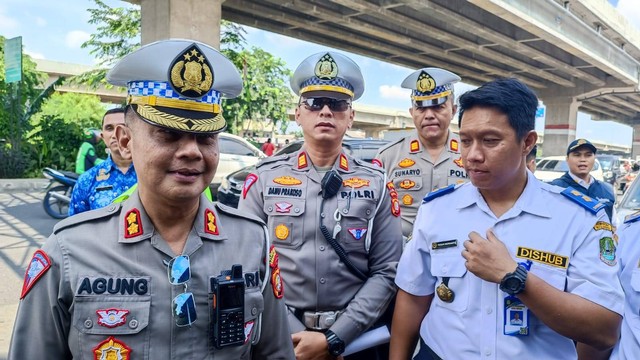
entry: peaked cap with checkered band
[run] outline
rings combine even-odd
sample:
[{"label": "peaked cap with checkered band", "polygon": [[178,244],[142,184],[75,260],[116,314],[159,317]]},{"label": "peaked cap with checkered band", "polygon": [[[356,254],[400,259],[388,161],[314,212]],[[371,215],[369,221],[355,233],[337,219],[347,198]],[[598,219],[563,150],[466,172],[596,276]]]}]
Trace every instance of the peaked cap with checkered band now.
[{"label": "peaked cap with checkered band", "polygon": [[233,98],[242,92],[242,81],[239,73],[234,64],[217,50],[206,44],[192,40],[182,39],[171,39],[158,41],[144,46],[121,59],[108,73],[106,79],[110,84],[127,87],[127,105],[131,105],[142,119],[153,125],[190,133],[217,133],[223,131],[226,127],[221,105],[222,97]]},{"label": "peaked cap with checkered band", "polygon": [[445,102],[453,92],[453,84],[461,80],[459,76],[449,71],[439,68],[429,67],[414,71],[402,82],[401,87],[412,90],[411,99],[414,106],[423,107],[437,106]]}]

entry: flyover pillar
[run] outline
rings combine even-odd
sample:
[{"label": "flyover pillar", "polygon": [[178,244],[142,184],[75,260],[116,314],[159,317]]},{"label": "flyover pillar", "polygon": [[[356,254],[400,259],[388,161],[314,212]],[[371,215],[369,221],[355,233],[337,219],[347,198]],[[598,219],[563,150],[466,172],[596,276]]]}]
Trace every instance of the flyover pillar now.
[{"label": "flyover pillar", "polygon": [[633,159],[637,159],[640,155],[640,124],[636,125],[633,125],[633,137],[631,156]]},{"label": "flyover pillar", "polygon": [[186,38],[200,41],[218,49],[220,45],[220,31],[222,4],[223,0],[126,0],[130,2],[141,6],[141,41],[143,45],[159,40],[171,38]]},{"label": "flyover pillar", "polygon": [[577,116],[579,104],[581,104],[572,97],[564,96],[551,97],[542,98],[546,111],[544,133],[544,141],[542,147],[542,153],[544,156],[565,155],[568,144],[575,139],[576,135]]}]

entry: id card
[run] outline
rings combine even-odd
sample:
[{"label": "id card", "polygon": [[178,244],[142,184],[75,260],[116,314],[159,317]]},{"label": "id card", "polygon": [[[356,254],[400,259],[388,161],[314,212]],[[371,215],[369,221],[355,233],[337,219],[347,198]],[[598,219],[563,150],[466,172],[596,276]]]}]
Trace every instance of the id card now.
[{"label": "id card", "polygon": [[507,296],[504,300],[504,334],[512,336],[525,336],[529,335],[529,327],[528,323],[529,319],[529,310],[516,296]]}]

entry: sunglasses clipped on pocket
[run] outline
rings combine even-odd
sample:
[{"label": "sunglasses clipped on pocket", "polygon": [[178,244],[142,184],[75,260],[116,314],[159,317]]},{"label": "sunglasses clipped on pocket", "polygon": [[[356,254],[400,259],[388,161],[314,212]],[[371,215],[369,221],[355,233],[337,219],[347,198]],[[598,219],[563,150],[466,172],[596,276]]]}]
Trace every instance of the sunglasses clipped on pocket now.
[{"label": "sunglasses clipped on pocket", "polygon": [[191,279],[190,270],[190,260],[188,255],[180,255],[170,260],[168,264],[168,274],[169,282],[173,285],[184,285],[184,292],[178,295],[173,299],[172,304],[173,315],[176,320],[177,326],[189,326],[195,322],[197,318],[194,296],[192,292],[187,292],[187,282]]}]

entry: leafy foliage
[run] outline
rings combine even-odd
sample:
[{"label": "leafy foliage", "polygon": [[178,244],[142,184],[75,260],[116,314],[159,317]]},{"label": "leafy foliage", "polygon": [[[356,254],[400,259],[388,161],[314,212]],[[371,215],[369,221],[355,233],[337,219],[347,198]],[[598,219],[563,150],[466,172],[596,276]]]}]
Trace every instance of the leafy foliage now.
[{"label": "leafy foliage", "polygon": [[[283,123],[282,128],[286,128],[287,110],[291,105],[291,94],[286,83],[290,73],[282,60],[259,48],[246,49],[245,31],[242,27],[222,19],[221,26],[221,52],[231,60],[242,73],[244,82],[244,91],[237,99],[225,101],[224,114],[229,124],[227,132],[235,133],[247,126],[253,121],[264,122]],[[91,16],[89,23],[98,25],[97,31],[81,47],[91,49],[90,53],[100,59],[100,67],[110,67],[119,59],[133,51],[139,47],[141,16],[139,8],[111,8],[100,0],[94,0],[98,8],[88,10]],[[75,77],[74,81],[91,86],[105,85],[106,70],[98,69]]]}]

